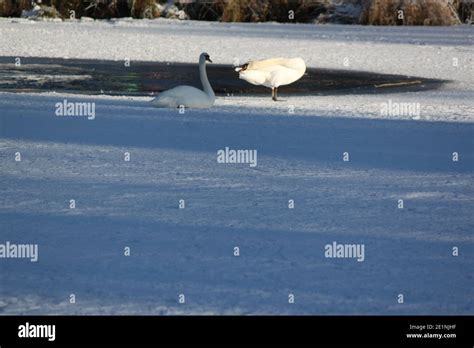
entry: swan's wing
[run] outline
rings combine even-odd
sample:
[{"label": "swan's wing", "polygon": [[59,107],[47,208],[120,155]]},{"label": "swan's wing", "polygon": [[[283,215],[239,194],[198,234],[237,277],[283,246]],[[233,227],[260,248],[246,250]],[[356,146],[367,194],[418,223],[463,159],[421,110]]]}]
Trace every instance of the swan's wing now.
[{"label": "swan's wing", "polygon": [[272,65],[259,70],[254,70],[248,69],[240,71],[239,76],[242,79],[246,80],[246,81],[255,85],[264,85],[268,87],[273,86],[277,86],[287,84],[295,81],[302,76],[303,73],[298,72],[297,70],[291,69],[281,65]]},{"label": "swan's wing", "polygon": [[273,59],[268,59],[256,61],[248,62],[246,69],[251,70],[267,70],[276,67],[280,66],[285,67],[289,69],[300,70],[305,70],[306,68],[304,61],[300,58],[271,58]]},{"label": "swan's wing", "polygon": [[246,63],[241,66],[235,68],[235,70],[239,72],[239,78],[245,80],[250,83],[256,85],[260,85],[264,84],[271,79],[272,73],[282,67],[276,64],[275,63],[280,59],[269,59],[262,61],[254,61]]},{"label": "swan's wing", "polygon": [[237,66],[234,70],[238,72],[248,70],[261,70],[268,67],[280,64],[280,63],[283,58],[274,58],[270,59],[254,61],[250,61],[240,66]]},{"label": "swan's wing", "polygon": [[176,107],[182,105],[189,107],[210,107],[214,103],[214,99],[211,100],[207,94],[203,91],[197,88],[190,86],[178,86],[171,89],[161,92],[156,98],[152,100],[152,104],[156,106],[163,107]]},{"label": "swan's wing", "polygon": [[255,85],[261,85],[265,83],[265,81],[267,81],[270,76],[270,72],[266,71],[256,70],[251,70],[245,69],[247,70],[241,70],[239,73],[239,78],[244,80]]},{"label": "swan's wing", "polygon": [[252,61],[234,69],[239,72],[239,77],[255,85],[277,86],[291,83],[300,78],[304,73],[306,69],[304,62],[301,58],[274,58],[258,61]]},{"label": "swan's wing", "polygon": [[205,93],[201,90],[197,88],[190,86],[182,85],[184,86],[178,86],[165,91],[161,92],[158,97],[175,97],[175,98],[179,97],[200,96],[205,95]]},{"label": "swan's wing", "polygon": [[302,58],[291,58],[289,59],[283,59],[280,63],[279,65],[281,65],[289,69],[291,69],[304,72],[306,70],[306,66]]},{"label": "swan's wing", "polygon": [[269,59],[255,61],[252,61],[248,63],[248,69],[251,70],[260,70],[268,68],[272,66],[281,65],[284,58],[273,58]]}]

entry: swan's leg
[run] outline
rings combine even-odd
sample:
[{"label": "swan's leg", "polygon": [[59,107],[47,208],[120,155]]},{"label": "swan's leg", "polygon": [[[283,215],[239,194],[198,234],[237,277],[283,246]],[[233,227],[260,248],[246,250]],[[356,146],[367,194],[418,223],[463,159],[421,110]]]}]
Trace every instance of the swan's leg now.
[{"label": "swan's leg", "polygon": [[278,88],[274,87],[272,89],[272,99],[275,101],[277,101],[277,89]]},{"label": "swan's leg", "polygon": [[277,91],[278,87],[274,87],[273,89],[272,87],[272,99],[275,101],[285,101],[283,100],[277,99]]},{"label": "swan's leg", "polygon": [[273,89],[272,87],[272,98],[274,101],[283,102],[286,100],[278,99],[277,98],[277,91],[278,87],[274,87]]}]

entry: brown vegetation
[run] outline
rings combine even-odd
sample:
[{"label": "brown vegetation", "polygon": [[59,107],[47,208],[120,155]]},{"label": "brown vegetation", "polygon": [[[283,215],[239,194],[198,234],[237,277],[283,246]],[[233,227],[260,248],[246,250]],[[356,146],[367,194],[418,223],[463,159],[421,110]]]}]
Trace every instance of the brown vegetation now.
[{"label": "brown vegetation", "polygon": [[460,22],[456,13],[454,7],[450,6],[447,0],[372,0],[365,1],[363,11],[359,20],[359,24],[382,25],[448,25],[459,24]]},{"label": "brown vegetation", "polygon": [[323,12],[329,0],[310,1],[306,0],[218,0],[211,2],[193,2],[185,5],[184,9],[192,19],[205,20],[216,20],[226,22],[264,22],[268,21],[285,22],[310,22]]},{"label": "brown vegetation", "polygon": [[457,12],[460,19],[463,23],[467,23],[471,24],[474,23],[474,1],[472,0],[453,0],[453,5]]},{"label": "brown vegetation", "polygon": [[[189,19],[230,22],[264,22],[268,21],[285,22],[333,22],[353,24],[386,25],[450,25],[474,21],[474,0],[345,0],[336,1],[326,0],[225,0],[203,1],[175,1],[176,5],[185,11]],[[43,0],[41,6],[52,6],[56,11],[44,11],[44,15],[58,14],[62,19],[70,18],[72,10],[76,19],[86,16],[98,19],[120,17],[149,18],[155,18],[160,16],[157,3],[165,4],[168,0]],[[32,6],[30,0],[0,0],[0,16],[21,16],[22,10],[29,10]],[[351,11],[343,11],[347,5],[360,9],[360,13]]]},{"label": "brown vegetation", "polygon": [[133,2],[132,0],[131,12],[131,16],[134,18],[146,18],[150,19],[155,18],[160,16],[160,14],[156,6],[156,1],[154,0],[134,0]]},{"label": "brown vegetation", "polygon": [[31,9],[31,1],[29,0],[19,0],[15,1],[11,0],[0,0],[0,16],[9,17],[17,17],[21,16],[22,11],[25,10]]}]

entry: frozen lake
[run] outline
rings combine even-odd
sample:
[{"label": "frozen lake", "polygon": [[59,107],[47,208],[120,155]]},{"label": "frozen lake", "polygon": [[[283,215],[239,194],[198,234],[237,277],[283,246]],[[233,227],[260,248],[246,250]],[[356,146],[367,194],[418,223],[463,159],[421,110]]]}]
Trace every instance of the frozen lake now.
[{"label": "frozen lake", "polygon": [[[0,314],[244,314],[474,314],[474,240],[474,120],[473,27],[380,27],[213,23],[168,20],[66,21],[61,23],[0,19],[0,248],[8,242],[37,244],[39,260],[0,258]],[[279,56],[302,56],[308,65],[308,76],[281,91],[282,102],[272,102],[269,89],[248,85],[232,71],[233,61]],[[197,85],[196,59],[204,49],[217,62],[209,67],[210,79],[218,93],[214,107],[207,110],[156,109],[150,105],[151,94],[181,82]],[[95,118],[58,116],[55,106],[66,102],[94,104]],[[218,152],[227,149],[255,151],[258,164],[219,162]],[[417,107],[414,114],[393,107],[407,104]],[[123,67],[125,56],[131,59],[131,67]],[[22,67],[14,67],[15,58],[21,58]]]}]

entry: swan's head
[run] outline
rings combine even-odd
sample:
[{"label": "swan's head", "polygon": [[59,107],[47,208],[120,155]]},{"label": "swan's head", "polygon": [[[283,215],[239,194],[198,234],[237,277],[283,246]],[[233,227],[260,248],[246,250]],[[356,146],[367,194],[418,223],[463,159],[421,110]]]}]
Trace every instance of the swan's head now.
[{"label": "swan's head", "polygon": [[240,73],[241,72],[245,71],[248,67],[249,63],[246,63],[241,66],[234,67],[236,68],[234,70]]},{"label": "swan's head", "polygon": [[207,61],[212,63],[212,59],[211,61],[209,54],[204,52],[205,53],[201,53],[199,61],[200,63],[205,62]]}]

